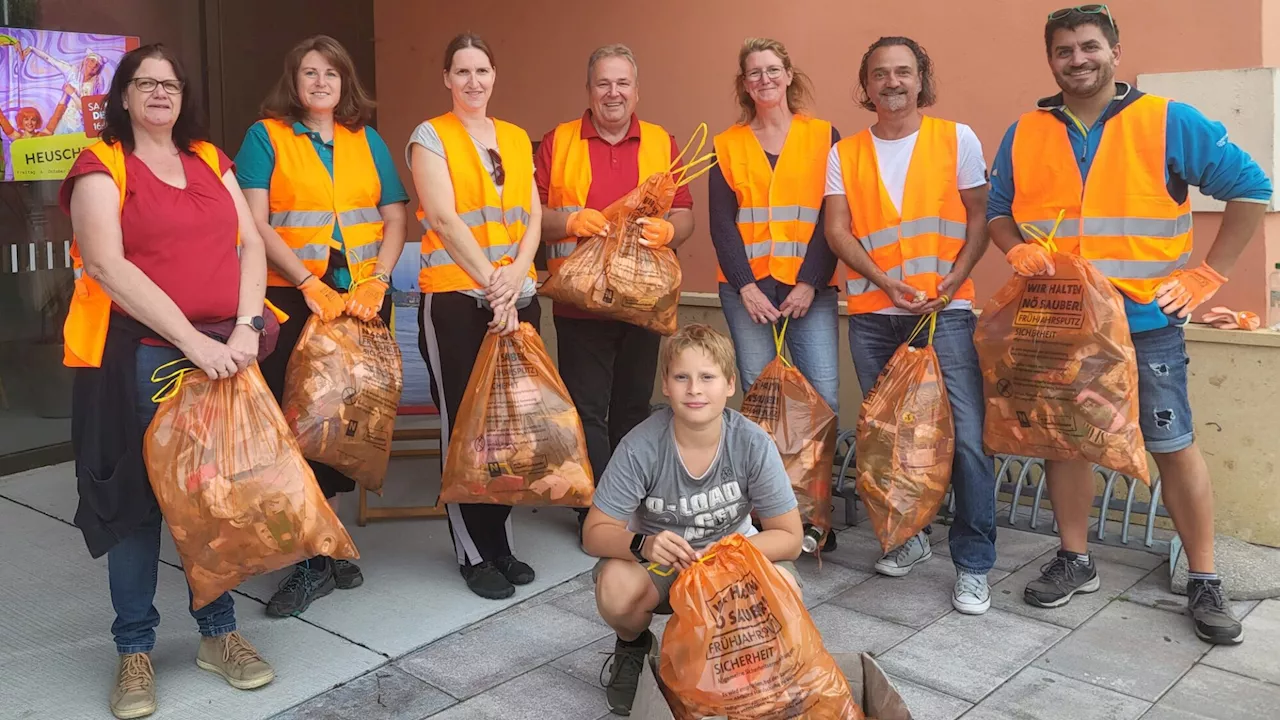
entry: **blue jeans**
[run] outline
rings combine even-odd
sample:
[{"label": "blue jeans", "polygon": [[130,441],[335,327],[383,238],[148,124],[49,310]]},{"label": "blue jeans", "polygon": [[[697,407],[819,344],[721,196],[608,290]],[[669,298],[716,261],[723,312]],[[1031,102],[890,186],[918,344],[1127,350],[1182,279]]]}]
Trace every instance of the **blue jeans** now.
[{"label": "blue jeans", "polygon": [[[122,540],[108,552],[109,592],[117,616],[111,627],[119,654],[149,652],[154,648],[160,616],[153,603],[157,585],[162,514],[149,488],[145,498],[138,498],[137,502],[150,503],[152,511],[147,520],[129,537]],[[156,368],[184,356],[175,348],[140,345],[137,352],[137,414],[144,430],[150,424],[158,406],[150,400],[160,386],[151,383],[151,375]],[[233,600],[227,592],[208,605],[191,613],[202,636],[213,637],[237,630]]]},{"label": "blue jeans", "polygon": [[1188,372],[1189,358],[1186,353],[1183,327],[1170,326],[1132,335],[1132,339],[1137,355],[1140,425],[1147,451],[1157,454],[1178,452],[1192,445],[1195,440],[1194,427],[1188,393]]},{"label": "blue jeans", "polygon": [[[982,377],[973,337],[978,318],[970,310],[949,310],[939,313],[934,341],[952,410],[955,432],[955,453],[951,480],[956,501],[956,513],[949,537],[951,555],[956,568],[967,573],[985,574],[992,568],[996,557],[995,475],[993,459],[985,454],[982,441],[985,410]],[[870,391],[885,366],[899,347],[905,343],[919,320],[918,316],[866,314],[851,315],[849,319],[849,339],[854,365],[864,396]],[[924,346],[928,339],[927,328],[915,339],[914,346]]]},{"label": "blue jeans", "polygon": [[[796,366],[838,416],[838,293],[835,287],[815,288],[815,297],[805,317],[791,319],[787,325],[785,340]],[[776,349],[771,325],[753,322],[738,292],[724,282],[719,287],[719,295],[735,349],[741,388],[745,394],[767,364],[776,357]],[[754,283],[776,307],[780,306],[793,287],[779,282],[770,276]]]}]

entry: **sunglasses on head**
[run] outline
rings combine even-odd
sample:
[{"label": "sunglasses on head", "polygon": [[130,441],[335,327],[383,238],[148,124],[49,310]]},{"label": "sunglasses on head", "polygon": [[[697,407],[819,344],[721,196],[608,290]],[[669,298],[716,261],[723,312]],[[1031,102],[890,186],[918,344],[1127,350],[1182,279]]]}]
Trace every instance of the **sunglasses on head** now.
[{"label": "sunglasses on head", "polygon": [[490,148],[486,148],[494,168],[492,174],[493,181],[496,185],[500,186],[504,185],[505,179],[505,173],[500,155],[497,150]]},{"label": "sunglasses on head", "polygon": [[1107,4],[1088,4],[1056,10],[1048,15],[1049,20],[1054,20],[1061,19],[1073,13],[1092,14],[1101,14],[1106,16],[1113,29],[1115,28],[1114,20],[1110,12]]}]

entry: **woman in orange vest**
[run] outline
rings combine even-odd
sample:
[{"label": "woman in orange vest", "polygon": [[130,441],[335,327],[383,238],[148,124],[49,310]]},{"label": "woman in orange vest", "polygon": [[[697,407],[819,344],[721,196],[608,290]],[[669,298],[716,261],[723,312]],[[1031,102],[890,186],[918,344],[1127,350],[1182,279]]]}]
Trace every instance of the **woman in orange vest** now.
[{"label": "woman in orange vest", "polygon": [[[60,188],[60,205],[70,215],[75,235],[72,252],[79,272],[65,330],[66,364],[77,368],[72,405],[72,429],[80,503],[75,517],[93,557],[107,555],[110,593],[117,620],[111,625],[120,662],[109,708],[119,718],[141,718],[156,711],[155,679],[150,658],[160,617],[154,605],[162,518],[143,462],[143,434],[157,411],[153,371],[185,357],[211,378],[229,378],[253,363],[271,344],[275,318],[263,312],[266,265],[263,246],[226,156],[207,141],[187,78],[175,55],[161,45],[147,45],[124,55],[110,86],[101,140],[82,151]],[[193,614],[202,637],[197,656],[199,666],[222,676],[238,689],[258,688],[274,679],[274,671],[238,632],[232,596],[225,594]]]},{"label": "woman in orange vest", "polygon": [[[335,39],[321,35],[303,40],[286,55],[283,74],[261,108],[264,118],[250,127],[236,159],[237,175],[267,249],[267,298],[290,317],[282,326],[277,350],[260,367],[277,400],[282,402],[288,361],[306,322],[313,313],[326,322],[344,313],[369,321],[376,317],[389,324],[392,305],[384,300],[389,288],[389,274],[404,248],[407,196],[385,143],[368,123],[374,106],[357,77],[350,55]],[[318,557],[298,563],[270,600],[265,611],[273,617],[286,617],[304,612],[313,601],[338,589],[351,589],[364,583],[360,569],[352,562]],[[321,490],[336,510],[338,493],[354,490],[355,481],[325,464],[310,462]],[[353,272],[361,282],[353,288]]]},{"label": "woman in orange vest", "polygon": [[718,163],[709,176],[708,198],[711,234],[718,261],[719,295],[734,344],[744,392],[777,354],[773,330],[787,318],[785,338],[796,365],[834,411],[838,411],[838,289],[834,282],[836,257],[826,242],[821,213],[827,153],[840,138],[831,123],[803,114],[804,104],[812,98],[808,76],[793,66],[786,48],[776,40],[750,37],[741,48],[735,86],[741,113],[740,121],[714,138]]},{"label": "woman in orange vest", "polygon": [[[485,333],[510,334],[524,321],[538,328],[540,308],[536,299],[534,259],[540,239],[541,205],[535,184],[531,140],[522,128],[488,116],[487,109],[497,75],[492,53],[480,37],[466,33],[451,40],[444,54],[444,84],[452,92],[452,111],[419,124],[412,134],[406,152],[421,208],[418,214],[424,230],[419,283],[423,294],[419,314],[419,343],[432,376],[432,397],[442,416],[442,449],[446,447]],[[510,506],[451,503],[446,509],[461,573],[470,589],[482,598],[501,599],[514,595],[515,586],[533,582],[534,570],[514,557],[511,546]]]}]

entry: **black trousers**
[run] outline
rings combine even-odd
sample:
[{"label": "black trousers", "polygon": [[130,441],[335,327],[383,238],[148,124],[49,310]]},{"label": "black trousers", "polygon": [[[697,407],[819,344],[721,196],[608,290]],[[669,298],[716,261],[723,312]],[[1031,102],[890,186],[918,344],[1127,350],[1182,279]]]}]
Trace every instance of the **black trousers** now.
[{"label": "black trousers", "polygon": [[[301,291],[291,287],[269,287],[266,291],[266,299],[289,316],[289,320],[280,326],[279,336],[275,350],[266,358],[260,362],[260,370],[278,403],[282,403],[288,361],[311,314]],[[355,489],[357,483],[332,467],[313,461],[308,461],[326,498],[334,498],[338,493],[349,492]],[[389,325],[393,304],[388,297],[384,302],[379,314],[384,323]],[[332,278],[333,262],[330,262],[330,271],[321,279],[331,287],[336,287]]]},{"label": "black trousers", "polygon": [[556,316],[554,320],[557,332],[559,371],[581,418],[590,461],[597,486],[614,450],[622,438],[649,415],[658,361],[660,336],[653,332],[625,322],[603,319],[579,319]]},{"label": "black trousers", "polygon": [[[419,312],[419,347],[431,373],[431,395],[441,417],[442,472],[454,423],[493,314],[475,298],[460,292],[422,294]],[[446,504],[447,515],[459,565],[476,565],[511,555],[512,531],[510,520],[511,506],[485,504]],[[540,306],[536,298],[518,312],[520,321],[540,327]]]}]

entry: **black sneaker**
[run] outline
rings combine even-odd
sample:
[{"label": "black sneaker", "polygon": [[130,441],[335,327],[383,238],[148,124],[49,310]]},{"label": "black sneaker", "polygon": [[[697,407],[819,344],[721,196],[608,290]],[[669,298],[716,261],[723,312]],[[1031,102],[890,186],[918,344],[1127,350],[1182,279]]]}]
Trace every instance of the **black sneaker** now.
[{"label": "black sneaker", "polygon": [[1194,621],[1195,631],[1198,637],[1204,641],[1213,644],[1237,644],[1242,642],[1244,637],[1242,624],[1232,615],[1227,607],[1220,580],[1191,580],[1188,584],[1188,607]]},{"label": "black sneaker", "polygon": [[317,599],[330,594],[336,587],[333,562],[325,562],[323,567],[318,569],[313,566],[303,565],[295,565],[291,574],[282,582],[277,591],[268,602],[266,612],[268,616],[281,618],[300,615]]},{"label": "black sneaker", "polygon": [[838,546],[835,530],[832,530],[827,533],[822,551],[825,552],[834,552]]},{"label": "black sneaker", "polygon": [[460,566],[460,571],[465,580],[468,587],[476,594],[487,599],[499,600],[509,598],[515,593],[515,587],[504,575],[493,562],[486,561],[478,565]]},{"label": "black sneaker", "polygon": [[1024,591],[1024,601],[1031,605],[1043,608],[1054,608],[1066,605],[1076,593],[1092,593],[1100,589],[1100,583],[1095,564],[1092,557],[1087,565],[1079,563],[1076,559],[1077,555],[1060,549],[1056,557],[1041,568],[1041,576],[1027,584]]},{"label": "black sneaker", "polygon": [[495,561],[494,564],[507,580],[514,585],[527,585],[535,580],[535,571],[528,565],[512,556],[506,556]]},{"label": "black sneaker", "polygon": [[[646,630],[639,644],[624,644],[620,638],[616,640],[614,653],[606,662],[601,671],[601,682],[606,689],[607,704],[614,715],[629,716],[638,688],[638,683],[644,667],[656,644],[655,639],[650,631]],[[609,674],[608,679],[604,677],[606,670]]]},{"label": "black sneaker", "polygon": [[336,587],[339,589],[350,589],[358,587],[362,585],[364,579],[360,568],[353,563],[347,560],[332,560],[328,561],[332,564]]}]

